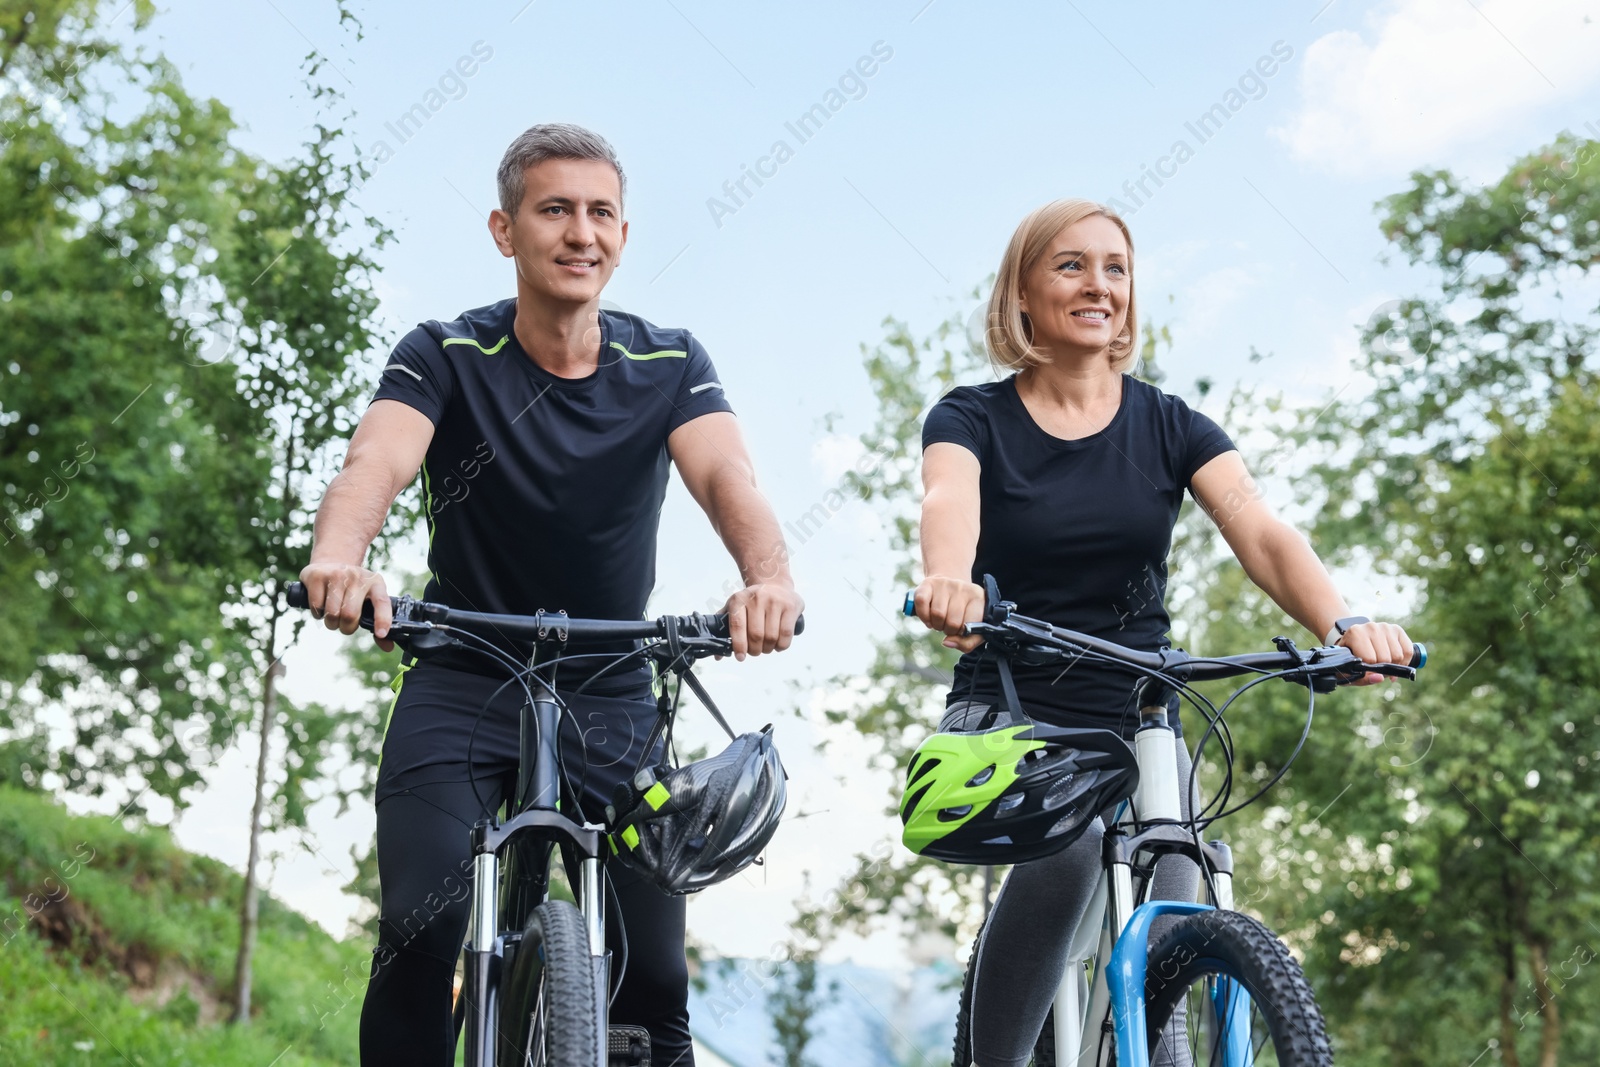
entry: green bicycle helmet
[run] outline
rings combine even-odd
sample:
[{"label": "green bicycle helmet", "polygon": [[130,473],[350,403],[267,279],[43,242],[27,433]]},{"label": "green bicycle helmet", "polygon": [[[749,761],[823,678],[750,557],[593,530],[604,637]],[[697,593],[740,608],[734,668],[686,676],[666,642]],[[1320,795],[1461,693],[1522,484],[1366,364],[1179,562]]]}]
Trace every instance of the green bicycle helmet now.
[{"label": "green bicycle helmet", "polygon": [[1131,747],[1113,730],[1058,728],[1033,721],[970,732],[942,732],[931,735],[917,749],[909,762],[900,813],[904,827],[901,841],[914,853],[954,863],[1004,865],[1048,856],[1072,844],[1103,809],[1133,794],[1138,782],[1138,767]]}]

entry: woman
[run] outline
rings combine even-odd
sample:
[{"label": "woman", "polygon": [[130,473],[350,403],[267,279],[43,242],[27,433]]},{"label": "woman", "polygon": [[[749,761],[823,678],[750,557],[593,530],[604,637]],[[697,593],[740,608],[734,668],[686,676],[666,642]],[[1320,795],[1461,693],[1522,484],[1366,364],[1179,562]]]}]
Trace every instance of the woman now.
[{"label": "woman", "polygon": [[[916,615],[962,653],[941,730],[975,728],[1000,698],[994,664],[981,671],[981,638],[961,635],[964,625],[982,618],[985,594],[973,579],[989,573],[1021,613],[1147,651],[1167,647],[1166,577],[1172,530],[1186,489],[1216,523],[1250,578],[1320,641],[1342,643],[1367,663],[1409,661],[1412,645],[1400,626],[1354,618],[1305,538],[1278,519],[1258,496],[1239,453],[1221,427],[1183,402],[1125,373],[1136,358],[1137,328],[1131,236],[1123,219],[1092,201],[1069,199],[1043,206],[1021,222],[1005,253],[989,308],[988,354],[998,369],[1017,372],[995,383],[954,389],[934,406],[924,424],[923,580],[915,593]],[[972,1017],[974,1058],[979,1067],[1017,1067],[1027,1062],[1063,973],[1068,942],[1087,906],[1098,875],[1102,821],[1061,853],[1014,868],[1002,889],[977,951]],[[1058,725],[1133,730],[1132,675],[1083,663],[1068,668],[1019,666],[1014,672],[1021,707],[1032,717]],[[1154,891],[1161,898],[1194,900],[1199,874],[1190,861],[1172,857],[1157,868]],[[1189,782],[1190,757],[1182,744],[1176,746],[1179,781]]]}]

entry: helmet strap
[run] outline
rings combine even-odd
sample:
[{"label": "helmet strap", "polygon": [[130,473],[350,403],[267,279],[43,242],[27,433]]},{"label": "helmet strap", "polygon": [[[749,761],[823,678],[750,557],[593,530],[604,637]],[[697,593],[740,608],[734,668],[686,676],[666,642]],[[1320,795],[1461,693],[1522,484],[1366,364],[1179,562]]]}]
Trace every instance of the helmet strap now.
[{"label": "helmet strap", "polygon": [[1009,657],[1002,653],[997,655],[997,663],[1000,679],[1005,710],[1009,712],[1014,719],[1026,719],[1017,692],[1010,666]]},{"label": "helmet strap", "polygon": [[[677,697],[682,688],[671,688],[663,683],[657,698],[658,717],[640,753],[639,761],[634,770],[635,775],[646,766],[657,744],[665,734],[670,747],[671,729],[677,710]],[[677,672],[680,683],[687,683],[691,690],[717,723],[728,735],[731,740],[737,740],[737,736],[704,687],[690,669],[685,668]]]},{"label": "helmet strap", "polygon": [[682,679],[687,683],[691,690],[718,724],[728,735],[730,739],[738,739],[736,735],[706,690],[693,674],[691,670],[685,669],[681,674]]}]

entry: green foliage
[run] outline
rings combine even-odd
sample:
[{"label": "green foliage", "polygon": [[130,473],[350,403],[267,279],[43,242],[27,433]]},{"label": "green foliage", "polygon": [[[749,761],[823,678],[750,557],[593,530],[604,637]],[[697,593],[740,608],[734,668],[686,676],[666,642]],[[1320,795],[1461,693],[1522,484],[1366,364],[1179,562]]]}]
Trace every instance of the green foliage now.
[{"label": "green foliage", "polygon": [[[266,469],[250,439],[238,431],[232,366],[208,366],[179,306],[208,273],[218,236],[233,216],[230,178],[241,162],[229,143],[233,121],[219,104],[189,99],[164,62],[126,57],[98,32],[101,4],[58,2],[0,16],[0,121],[7,133],[0,161],[0,503],[0,729],[29,736],[46,707],[71,718],[71,741],[52,743],[47,769],[59,771],[68,787],[93,793],[132,786],[179,802],[204,763],[234,732],[227,678],[243,653],[217,611],[245,566],[251,545],[237,502]],[[123,122],[110,117],[112,94],[143,101],[143,109]],[[141,2],[134,11],[142,22],[153,9]]]},{"label": "green foliage", "polygon": [[[887,600],[915,584],[922,418],[929,406],[952,387],[991,378],[983,350],[967,332],[963,315],[954,314],[919,341],[902,321],[885,320],[885,338],[874,347],[863,346],[864,363],[878,404],[877,422],[860,438],[868,453],[883,457],[866,473],[848,473],[852,491],[875,505],[897,563],[888,591],[869,583],[868,593]],[[849,725],[872,744],[869,767],[892,774],[896,783],[909,754],[938,720],[957,656],[920,625],[905,624],[888,639],[876,642],[872,661],[862,674],[834,679],[826,719],[832,725]],[[982,877],[977,869],[950,866],[896,849],[889,859],[864,853],[829,906],[804,912],[799,923],[813,935],[825,939],[838,927],[861,928],[888,917],[913,927],[932,925],[951,931],[975,923],[982,904],[969,889]],[[886,793],[884,815],[893,817],[896,798]],[[968,904],[964,912],[951,906],[958,901]]]},{"label": "green foliage", "polygon": [[[232,147],[233,122],[222,104],[191,99],[164,60],[125,53],[100,26],[114,14],[94,2],[35,5],[27,15],[0,16],[0,118],[9,133],[0,155],[0,485],[0,722],[7,780],[40,782],[51,769],[74,791],[124,791],[141,809],[152,794],[183,804],[186,790],[254,717],[263,672],[293,637],[277,585],[306,561],[311,512],[367,384],[357,362],[373,345],[372,254],[389,235],[371,220],[352,222],[350,198],[365,173],[341,156],[342,132],[320,124],[302,159],[272,167]],[[332,757],[370,731],[354,716],[279,702],[289,748],[268,812],[273,825],[302,825]],[[64,715],[72,727],[68,745],[46,746],[40,723]],[[114,99],[144,101],[126,121],[111,118]]]},{"label": "green foliage", "polygon": [[44,798],[0,786],[0,1002],[0,1061],[41,1065],[138,1062],[148,1066],[202,1063],[229,1067],[270,1063],[306,1065],[354,1062],[359,1010],[371,957],[362,944],[339,944],[298,915],[267,898],[261,912],[255,1025],[248,1029],[220,1026],[232,972],[231,948],[240,878],[223,864],[179,850],[164,830],[129,831],[105,817],[74,817]]},{"label": "green foliage", "polygon": [[814,1061],[805,1057],[806,1050],[814,1034],[815,1014],[836,996],[836,984],[831,982],[825,989],[818,989],[817,960],[814,952],[801,952],[792,955],[776,968],[765,999],[779,1048],[768,1056],[777,1067],[814,1067]]},{"label": "green foliage", "polygon": [[[1315,887],[1304,910],[1332,912],[1308,949],[1308,964],[1328,981],[1354,1062],[1423,1064],[1476,1056],[1495,1040],[1502,1063],[1582,1054],[1600,1044],[1592,1015],[1579,1007],[1595,996],[1600,838],[1600,659],[1595,613],[1600,580],[1592,566],[1600,516],[1600,434],[1595,422],[1597,309],[1568,299],[1600,259],[1600,145],[1564,137],[1514,164],[1501,181],[1472,193],[1447,173],[1418,173],[1407,191],[1385,201],[1384,231],[1408,257],[1440,272],[1438,295],[1408,301],[1369,334],[1365,369],[1377,384],[1368,396],[1338,405],[1301,435],[1331,458],[1315,467],[1321,543],[1355,560],[1380,553],[1388,572],[1421,591],[1412,631],[1432,644],[1436,667],[1350,756],[1348,778],[1364,787],[1359,805],[1340,806],[1362,846],[1348,854],[1352,875]],[[1378,741],[1406,736],[1404,759]]]}]

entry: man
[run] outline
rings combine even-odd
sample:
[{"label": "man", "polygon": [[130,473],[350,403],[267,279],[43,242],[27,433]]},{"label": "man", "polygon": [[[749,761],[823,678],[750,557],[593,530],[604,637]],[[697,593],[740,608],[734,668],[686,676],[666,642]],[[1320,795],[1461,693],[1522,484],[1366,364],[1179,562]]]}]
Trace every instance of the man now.
[{"label": "man", "polygon": [[[488,222],[497,249],[516,266],[516,296],[443,323],[427,322],[401,339],[318,512],[312,561],[300,575],[328,627],[354,633],[364,600],[374,603],[374,633],[384,647],[391,618],[386,584],[362,563],[395,498],[421,470],[430,536],[428,599],[478,611],[521,613],[561,609],[576,617],[639,619],[654,583],[657,531],[670,460],[722,539],[747,583],[726,602],[736,658],[788,648],[802,603],[791,582],[778,522],[756,485],[747,449],[710,359],[688,331],[660,329],[634,316],[599,309],[599,298],[626,245],[623,172],[608,142],[581,127],[552,123],[531,128],[509,146],[498,171],[500,205]],[[382,896],[379,943],[360,1022],[363,1065],[451,1063],[451,987],[470,907],[463,884],[469,827],[514,787],[520,697],[489,658],[459,651],[403,668],[386,726],[376,797],[378,859]],[[646,1026],[658,1065],[693,1065],[686,1010],[685,904],[619,867],[613,874],[627,938],[629,966],[611,1012],[614,1023]],[[631,774],[655,712],[648,669],[608,674],[572,703],[568,751],[588,753],[584,812],[596,822],[616,783]],[[586,675],[562,668],[557,688],[575,687]]]}]

